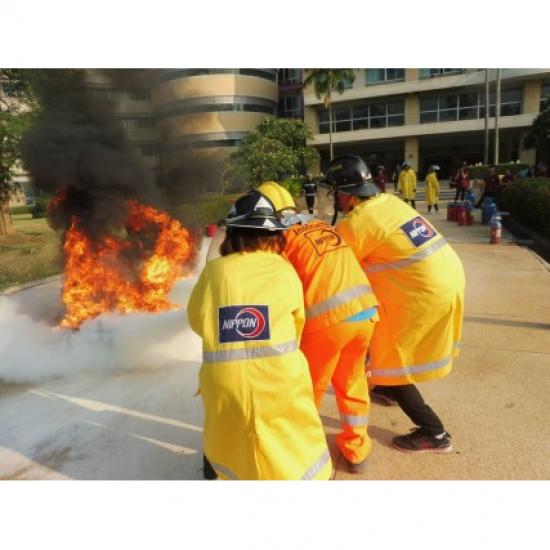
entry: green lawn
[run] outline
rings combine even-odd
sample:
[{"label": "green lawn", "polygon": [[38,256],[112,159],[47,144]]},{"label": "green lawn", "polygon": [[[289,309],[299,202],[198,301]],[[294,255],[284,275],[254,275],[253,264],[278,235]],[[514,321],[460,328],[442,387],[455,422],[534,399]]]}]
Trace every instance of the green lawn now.
[{"label": "green lawn", "polygon": [[61,266],[59,260],[59,239],[56,233],[48,227],[46,219],[33,219],[30,214],[11,216],[16,229],[16,234],[0,238],[0,290],[15,285],[46,277],[61,272]]}]

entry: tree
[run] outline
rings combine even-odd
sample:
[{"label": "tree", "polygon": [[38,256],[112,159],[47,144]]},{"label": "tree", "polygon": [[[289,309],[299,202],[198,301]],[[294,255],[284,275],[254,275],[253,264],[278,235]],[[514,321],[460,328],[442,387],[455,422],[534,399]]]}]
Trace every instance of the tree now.
[{"label": "tree", "polygon": [[536,148],[546,161],[550,161],[550,97],[546,97],[543,109],[534,121],[529,131],[524,139],[524,148]]},{"label": "tree", "polygon": [[6,235],[14,232],[9,212],[9,203],[10,197],[15,188],[13,180],[20,157],[20,150],[19,145],[23,134],[30,122],[32,116],[29,110],[29,105],[33,99],[29,82],[24,78],[21,70],[13,69],[0,69],[0,235]]},{"label": "tree", "polygon": [[332,135],[333,129],[332,96],[335,91],[341,94],[345,91],[347,82],[352,84],[355,80],[355,69],[311,69],[303,84],[304,88],[313,83],[315,93],[318,99],[323,98],[325,107],[329,113],[329,133],[330,155],[330,160],[333,160],[333,146]]},{"label": "tree", "polygon": [[302,175],[318,161],[319,155],[316,149],[306,145],[306,140],[312,137],[311,130],[299,119],[291,119],[268,117],[259,124],[255,131],[249,133],[241,142],[238,150],[230,155],[226,161],[224,179],[227,190],[239,191],[254,187],[265,181],[273,180],[279,182],[287,178]]}]

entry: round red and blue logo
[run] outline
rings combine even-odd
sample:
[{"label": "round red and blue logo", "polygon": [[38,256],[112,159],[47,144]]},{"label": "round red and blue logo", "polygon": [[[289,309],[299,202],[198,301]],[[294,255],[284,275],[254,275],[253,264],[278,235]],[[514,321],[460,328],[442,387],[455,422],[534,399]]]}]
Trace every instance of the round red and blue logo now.
[{"label": "round red and blue logo", "polygon": [[254,307],[246,307],[236,314],[236,319],[237,321],[235,329],[239,335],[245,338],[257,338],[263,331],[266,324],[265,319],[261,311]]},{"label": "round red and blue logo", "polygon": [[416,231],[417,234],[427,239],[431,238],[434,234],[432,228],[421,218],[416,218],[413,222],[413,227]]}]

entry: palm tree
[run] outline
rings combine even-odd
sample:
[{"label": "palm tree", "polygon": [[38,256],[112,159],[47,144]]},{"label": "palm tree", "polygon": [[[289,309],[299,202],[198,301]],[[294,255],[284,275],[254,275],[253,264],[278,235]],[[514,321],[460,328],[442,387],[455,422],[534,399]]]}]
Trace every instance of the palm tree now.
[{"label": "palm tree", "polygon": [[313,83],[315,93],[318,99],[324,98],[324,104],[329,113],[329,132],[330,158],[331,162],[333,158],[333,146],[332,135],[333,129],[332,118],[332,95],[335,90],[338,94],[342,94],[346,88],[346,83],[353,83],[355,80],[355,69],[311,69],[303,84],[304,88]]}]

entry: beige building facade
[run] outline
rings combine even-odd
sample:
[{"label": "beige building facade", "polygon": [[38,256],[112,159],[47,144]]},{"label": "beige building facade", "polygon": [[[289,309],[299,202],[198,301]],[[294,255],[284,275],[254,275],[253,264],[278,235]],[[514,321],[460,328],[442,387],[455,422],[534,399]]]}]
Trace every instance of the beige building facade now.
[{"label": "beige building facade", "polygon": [[[429,165],[435,163],[441,165],[443,177],[447,177],[463,160],[471,164],[483,161],[484,147],[485,87],[485,69],[407,69],[357,69],[355,82],[342,93],[333,95],[333,139],[335,155],[350,153],[360,154],[371,167],[382,165],[391,173],[396,165],[406,160],[423,176]],[[518,161],[535,164],[535,151],[523,149],[522,143],[525,133],[540,111],[542,98],[550,92],[550,69],[502,69],[499,127],[499,162]],[[311,86],[304,90],[304,119],[314,133],[314,138],[309,142],[321,151],[323,170],[329,162],[329,120],[322,99],[317,98]],[[490,74],[489,129],[495,128],[495,86],[496,69],[491,69]],[[493,162],[494,138],[491,137],[489,162]]]}]

